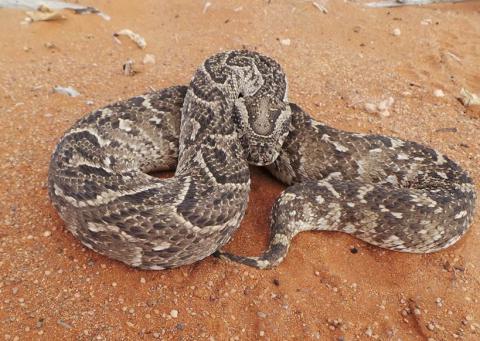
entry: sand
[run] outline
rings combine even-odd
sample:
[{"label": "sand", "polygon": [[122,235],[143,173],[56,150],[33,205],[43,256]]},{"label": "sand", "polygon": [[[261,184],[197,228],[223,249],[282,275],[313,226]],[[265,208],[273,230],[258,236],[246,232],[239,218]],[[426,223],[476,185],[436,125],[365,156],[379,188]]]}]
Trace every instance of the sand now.
[{"label": "sand", "polygon": [[[327,15],[307,1],[212,1],[207,9],[202,1],[80,1],[97,7],[112,17],[109,22],[96,15],[76,15],[65,10],[66,20],[23,24],[24,12],[0,8],[0,337],[6,340],[258,340],[478,340],[480,336],[480,255],[479,214],[466,237],[445,251],[428,255],[401,254],[372,247],[345,234],[306,232],[296,237],[285,261],[275,270],[261,271],[209,257],[193,265],[172,270],[152,272],[136,270],[87,250],[68,232],[48,200],[46,188],[47,169],[51,152],[63,132],[85,113],[109,103],[155,89],[188,82],[196,67],[209,55],[226,49],[249,48],[271,56],[282,64],[289,78],[290,98],[318,119],[335,127],[351,131],[386,134],[427,144],[451,156],[480,183],[479,110],[464,107],[457,99],[462,87],[480,94],[480,2],[388,9],[366,9],[363,1],[327,1]],[[262,170],[252,168],[253,180],[248,213],[227,249],[240,254],[255,255],[265,248],[268,236],[268,213],[283,186]],[[124,36],[116,43],[111,34],[126,27],[144,36],[148,46],[142,50]],[[51,92],[54,85],[71,86],[82,95],[73,97]],[[131,58],[138,73],[125,77],[121,66]],[[387,111],[376,112],[375,105],[391,97],[394,102]],[[155,55],[155,64],[142,65],[146,53]],[[434,90],[442,90],[444,97],[435,97]]]}]

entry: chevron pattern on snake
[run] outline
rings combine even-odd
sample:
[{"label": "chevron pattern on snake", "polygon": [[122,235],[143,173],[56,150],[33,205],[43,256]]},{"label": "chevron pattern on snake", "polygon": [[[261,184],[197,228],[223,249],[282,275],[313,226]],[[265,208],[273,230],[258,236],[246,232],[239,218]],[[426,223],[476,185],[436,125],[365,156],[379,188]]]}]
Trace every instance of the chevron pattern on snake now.
[{"label": "chevron pattern on snake", "polygon": [[[245,51],[231,51],[217,54],[207,59],[197,70],[187,90],[180,88],[167,89],[156,96],[138,97],[97,110],[75,124],[58,143],[50,164],[48,184],[50,198],[70,231],[87,247],[131,266],[155,270],[176,267],[198,261],[210,255],[226,243],[239,225],[247,206],[250,183],[248,163],[259,165],[270,164],[276,159],[288,131],[291,114],[287,99],[285,75],[276,61],[255,52]],[[174,178],[158,179],[146,173],[169,168],[174,164],[178,147],[178,162]],[[180,128],[178,146],[174,136]],[[181,114],[181,125],[177,120]]]},{"label": "chevron pattern on snake", "polygon": [[[274,62],[262,56],[274,66],[275,72],[267,72],[271,67],[258,67],[269,81],[269,86],[278,81],[279,97],[264,96],[262,101],[241,92],[225,91],[232,96],[229,106],[235,133],[241,145],[235,152],[252,164],[264,164],[277,179],[290,186],[277,200],[272,210],[270,246],[260,257],[244,257],[223,252],[219,249],[230,237],[244,213],[248,188],[243,190],[243,200],[223,202],[230,192],[226,191],[222,200],[195,201],[211,194],[199,182],[205,174],[186,180],[167,180],[180,182],[174,190],[183,191],[181,197],[195,203],[198,210],[186,218],[177,192],[155,196],[147,187],[163,181],[149,177],[146,171],[175,169],[178,155],[180,130],[186,136],[182,149],[188,145],[192,154],[197,147],[203,159],[202,144],[196,146],[187,137],[198,134],[209,122],[202,120],[181,118],[190,91],[197,100],[211,96],[201,82],[193,80],[189,88],[180,86],[154,92],[112,105],[94,112],[79,122],[62,138],[52,158],[49,177],[49,194],[67,226],[88,247],[133,266],[151,269],[159,269],[187,264],[207,256],[217,249],[217,256],[259,268],[268,268],[278,265],[286,256],[292,238],[299,232],[309,230],[329,230],[349,233],[373,245],[397,251],[423,253],[444,249],[458,240],[467,230],[472,220],[475,203],[475,190],[471,179],[459,166],[442,154],[419,144],[385,136],[357,134],[338,130],[315,121],[293,102],[285,109],[286,93],[284,75]],[[216,84],[225,84],[224,69],[227,55],[249,52],[230,52],[209,58],[197,72],[208,76]],[[214,232],[206,226],[206,214],[235,216],[235,212],[242,212],[230,225]],[[211,166],[225,166],[226,159],[220,156],[220,162],[193,162],[193,166],[205,170]],[[225,151],[224,140],[213,140],[209,148]],[[236,185],[248,187],[248,174]],[[257,115],[266,112],[265,97],[273,114]]]},{"label": "chevron pattern on snake", "polygon": [[271,231],[269,247],[260,257],[246,257],[218,252],[220,257],[259,268],[270,268],[279,264],[287,254],[291,239],[300,232],[311,230],[340,231],[350,234],[372,245],[395,251],[415,253],[429,253],[444,249],[455,243],[465,234],[473,219],[476,198],[475,187],[467,173],[446,156],[432,149],[417,143],[387,136],[359,134],[338,130],[316,121],[295,104],[291,104],[292,118],[290,132],[279,156],[272,165],[266,166],[277,179],[290,186],[285,190],[274,204],[271,214]]}]

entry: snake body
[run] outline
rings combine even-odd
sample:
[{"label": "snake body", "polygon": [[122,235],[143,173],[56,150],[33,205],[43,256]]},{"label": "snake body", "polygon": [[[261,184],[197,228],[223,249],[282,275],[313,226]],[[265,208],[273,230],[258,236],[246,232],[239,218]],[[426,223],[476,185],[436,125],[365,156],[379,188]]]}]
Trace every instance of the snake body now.
[{"label": "snake body", "polygon": [[[132,266],[147,269],[164,269],[192,263],[212,254],[258,268],[268,268],[279,264],[286,256],[292,238],[299,232],[309,230],[325,230],[346,232],[374,245],[397,251],[424,253],[441,250],[455,243],[467,230],[473,218],[476,197],[473,183],[467,173],[447,157],[423,145],[386,136],[357,134],[338,130],[315,121],[295,104],[287,102],[286,78],[280,67],[274,60],[251,51],[230,51],[211,56],[198,69],[188,87],[178,86],[135,97],[95,111],[76,123],[60,140],[51,159],[48,184],[50,198],[70,231],[87,247]],[[248,164],[265,165],[276,178],[289,186],[276,201],[272,210],[270,247],[259,257],[234,256],[220,250],[239,226],[247,207],[250,182]],[[153,171],[175,169],[175,177],[159,179],[146,174]]]},{"label": "snake body", "polygon": [[[284,74],[276,62],[257,53],[245,51],[233,51],[215,55],[207,59],[196,72],[187,90],[179,88],[168,89],[150,97],[138,97],[94,112],[78,122],[63,136],[53,155],[49,171],[49,194],[67,227],[87,247],[132,266],[156,270],[192,263],[210,255],[227,242],[239,225],[247,206],[250,183],[248,162],[259,165],[271,163],[277,156],[288,131],[291,109],[286,101],[286,82]],[[146,173],[167,168],[174,164],[178,147],[178,162],[174,178],[158,179]],[[233,110],[234,106],[243,110]]]}]

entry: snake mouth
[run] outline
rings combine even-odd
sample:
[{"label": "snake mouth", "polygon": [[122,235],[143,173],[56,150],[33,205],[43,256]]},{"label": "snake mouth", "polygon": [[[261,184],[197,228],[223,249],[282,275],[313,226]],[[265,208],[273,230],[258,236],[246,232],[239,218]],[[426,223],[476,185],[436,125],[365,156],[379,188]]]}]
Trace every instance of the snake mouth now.
[{"label": "snake mouth", "polygon": [[279,154],[282,145],[273,145],[266,143],[252,144],[250,140],[249,142],[247,137],[243,137],[245,138],[241,138],[242,145],[245,151],[245,156],[249,164],[257,166],[266,166],[272,164],[277,158]]},{"label": "snake mouth", "polygon": [[248,159],[249,164],[257,166],[266,166],[271,164],[275,161],[278,156],[278,152],[269,151],[268,155],[265,153],[258,157],[252,156]]}]

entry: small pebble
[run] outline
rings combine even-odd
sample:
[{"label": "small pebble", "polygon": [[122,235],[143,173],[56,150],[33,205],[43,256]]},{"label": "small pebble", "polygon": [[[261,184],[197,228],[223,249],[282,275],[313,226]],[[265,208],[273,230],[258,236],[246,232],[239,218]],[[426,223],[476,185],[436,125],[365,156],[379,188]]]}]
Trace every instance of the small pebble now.
[{"label": "small pebble", "polygon": [[48,237],[51,236],[51,231],[45,231],[43,234],[44,237]]},{"label": "small pebble", "polygon": [[430,321],[427,325],[427,328],[431,331],[433,331],[435,329],[435,325],[431,322]]},{"label": "small pebble", "polygon": [[156,60],[154,55],[152,54],[146,54],[144,58],[143,59],[143,64],[155,64]]},{"label": "small pebble", "polygon": [[117,285],[117,283],[116,282],[112,282],[111,286],[112,284],[112,287],[116,287]]},{"label": "small pebble", "polygon": [[178,316],[178,311],[174,309],[172,311],[171,309],[170,316],[173,318],[177,318]]},{"label": "small pebble", "polygon": [[384,112],[389,110],[388,109],[392,106],[395,101],[393,97],[388,97],[388,98],[380,102],[377,107],[380,112]]},{"label": "small pebble", "polygon": [[265,333],[262,329],[259,333],[259,336],[263,337],[265,334]]},{"label": "small pebble", "polygon": [[435,97],[443,97],[445,96],[444,92],[440,89],[435,89],[433,93]]},{"label": "small pebble", "polygon": [[267,314],[263,312],[259,312],[261,311],[257,312],[257,316],[261,318],[266,318],[267,316]]},{"label": "small pebble", "polygon": [[395,28],[392,32],[393,35],[396,36],[400,36],[401,34],[401,30],[399,28]]},{"label": "small pebble", "polygon": [[291,40],[287,38],[285,39],[280,39],[280,43],[285,46],[289,46],[291,44]]},{"label": "small pebble", "polygon": [[134,69],[134,61],[130,59],[126,61],[124,65],[123,63],[123,72],[125,76],[131,76],[135,75],[136,71]]},{"label": "small pebble", "polygon": [[146,283],[146,279],[143,277],[141,277],[140,280],[141,283],[144,284]]},{"label": "small pebble", "polygon": [[373,103],[368,103],[368,102],[364,104],[364,107],[367,112],[371,114],[375,113],[376,111],[377,113],[377,106]]}]

